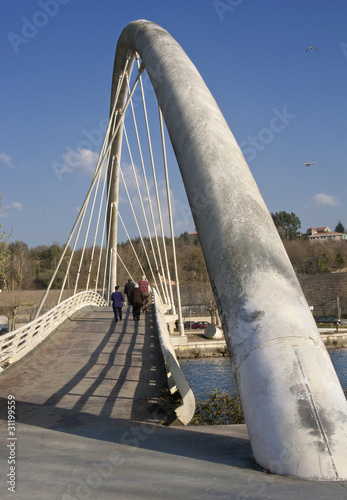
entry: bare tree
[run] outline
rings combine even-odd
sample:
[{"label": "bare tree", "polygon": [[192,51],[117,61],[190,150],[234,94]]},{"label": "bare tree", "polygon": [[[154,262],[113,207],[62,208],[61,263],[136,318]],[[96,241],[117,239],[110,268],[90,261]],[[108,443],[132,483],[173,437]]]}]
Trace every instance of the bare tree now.
[{"label": "bare tree", "polygon": [[[6,234],[5,232],[1,232],[0,235],[0,283],[2,283],[3,288],[5,288],[6,280],[6,266],[9,259],[10,255],[8,248],[9,241],[11,234]],[[1,214],[1,202],[0,204],[0,216]],[[2,198],[2,196],[1,195],[0,198],[0,202]],[[0,223],[0,230],[2,226]]]},{"label": "bare tree", "polygon": [[215,300],[210,284],[205,284],[207,285],[203,285],[202,292],[202,300],[204,305],[205,305],[211,316],[211,324],[216,325],[216,324],[220,324],[218,313],[218,309]]}]

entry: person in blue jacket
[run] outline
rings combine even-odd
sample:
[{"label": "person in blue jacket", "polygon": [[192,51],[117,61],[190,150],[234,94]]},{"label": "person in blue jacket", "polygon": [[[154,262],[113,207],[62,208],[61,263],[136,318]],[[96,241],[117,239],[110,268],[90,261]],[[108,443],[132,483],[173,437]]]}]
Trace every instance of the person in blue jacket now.
[{"label": "person in blue jacket", "polygon": [[112,303],[115,320],[116,324],[118,321],[118,316],[120,321],[122,320],[122,308],[125,304],[125,300],[122,292],[120,291],[119,290],[119,286],[116,286],[114,291],[111,296],[110,299]]}]

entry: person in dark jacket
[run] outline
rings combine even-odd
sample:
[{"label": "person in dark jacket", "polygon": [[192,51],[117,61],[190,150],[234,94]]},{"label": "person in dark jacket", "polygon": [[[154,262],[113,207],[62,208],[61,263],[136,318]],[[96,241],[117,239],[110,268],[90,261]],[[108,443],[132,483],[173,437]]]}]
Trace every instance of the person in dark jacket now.
[{"label": "person in dark jacket", "polygon": [[135,287],[135,283],[130,280],[132,279],[128,279],[128,282],[125,284],[124,289],[124,294],[127,298],[128,305],[130,305],[129,295],[130,295],[131,290]]},{"label": "person in dark jacket", "polygon": [[133,309],[133,319],[136,320],[140,320],[141,309],[144,299],[143,293],[142,292],[138,284],[135,284],[134,288],[130,291],[129,299]]},{"label": "person in dark jacket", "polygon": [[119,290],[119,286],[115,286],[115,292],[113,292],[110,298],[110,299],[112,303],[115,320],[116,324],[118,321],[118,316],[120,321],[122,320],[122,308],[125,303],[125,300],[122,292],[120,291]]}]

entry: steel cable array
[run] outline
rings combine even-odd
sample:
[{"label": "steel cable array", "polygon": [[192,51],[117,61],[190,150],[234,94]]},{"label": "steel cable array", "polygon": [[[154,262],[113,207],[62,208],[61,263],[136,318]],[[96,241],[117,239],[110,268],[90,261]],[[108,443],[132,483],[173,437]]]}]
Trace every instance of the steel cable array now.
[{"label": "steel cable array", "polygon": [[[161,300],[169,305],[175,315],[176,309],[166,245],[163,218],[161,207],[150,127],[150,119],[148,115],[142,74],[145,69],[137,54],[129,52],[125,64],[123,71],[119,77],[113,107],[90,187],[85,198],[46,291],[36,312],[35,319],[39,316],[59,271],[65,269],[58,301],[60,304],[67,283],[74,282],[73,295],[84,289],[97,291],[107,302],[114,285],[111,281],[110,265],[114,251],[130,280],[135,281],[126,264],[119,254],[117,248],[110,246],[110,235],[114,217],[120,221],[138,265],[140,275],[146,275],[144,268],[150,269],[148,279],[155,288]],[[182,325],[181,304],[179,292],[179,285],[174,236],[164,129],[161,113],[159,108],[158,122],[160,131],[160,140],[168,210],[174,269],[180,325]],[[122,147],[122,158],[111,156],[113,142],[121,130],[130,161],[132,176],[123,173],[123,166],[125,153]],[[127,225],[119,210],[118,203],[111,200],[111,190],[114,183],[121,180],[121,189],[125,191],[129,209],[126,214]],[[136,250],[127,228],[130,212],[135,223],[145,258],[144,263]],[[137,119],[135,111],[137,103],[133,103],[133,96],[139,83],[143,116]],[[76,256],[81,234],[83,238],[76,275],[71,277],[72,264]],[[128,127],[132,129],[140,165],[136,164],[129,135],[127,131]],[[123,85],[127,86],[127,94],[124,106],[120,109],[118,103]],[[130,88],[130,71],[134,58],[137,62],[137,74]],[[144,147],[148,148],[150,169],[152,177],[150,181],[146,170]],[[143,235],[136,208],[137,200],[141,206],[140,214],[143,218],[146,236]],[[139,120],[144,122],[146,139],[141,142]],[[132,197],[128,184],[136,185],[136,197]],[[126,112],[130,107],[129,125],[125,126]],[[87,253],[87,245],[92,237],[92,251]],[[150,249],[146,248],[145,238],[148,238]],[[150,191],[150,182],[154,189],[154,197]],[[85,267],[87,267],[86,276],[81,280]],[[91,286],[91,276],[96,276],[94,282]],[[142,179],[138,172],[141,165]],[[86,284],[85,287],[80,286],[83,280]],[[158,236],[157,225],[161,234]]]}]

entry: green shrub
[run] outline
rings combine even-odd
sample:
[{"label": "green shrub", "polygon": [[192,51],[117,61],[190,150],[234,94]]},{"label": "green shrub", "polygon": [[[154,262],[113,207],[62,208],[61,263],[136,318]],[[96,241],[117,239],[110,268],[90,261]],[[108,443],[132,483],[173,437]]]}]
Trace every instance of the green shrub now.
[{"label": "green shrub", "polygon": [[240,424],[245,423],[244,416],[239,396],[236,392],[231,396],[223,392],[219,389],[215,389],[209,397],[208,400],[204,400],[196,399],[196,408],[195,413],[190,425],[217,425]]},{"label": "green shrub", "polygon": [[342,251],[339,251],[336,257],[336,261],[338,266],[343,266],[345,262],[345,261],[341,252]]},{"label": "green shrub", "polygon": [[[212,393],[207,400],[196,399],[196,408],[193,419],[191,420],[190,425],[217,425],[240,424],[245,423],[243,412],[239,396],[236,392],[231,396],[223,392],[217,388]],[[344,391],[347,400],[347,389],[344,389]]]}]

